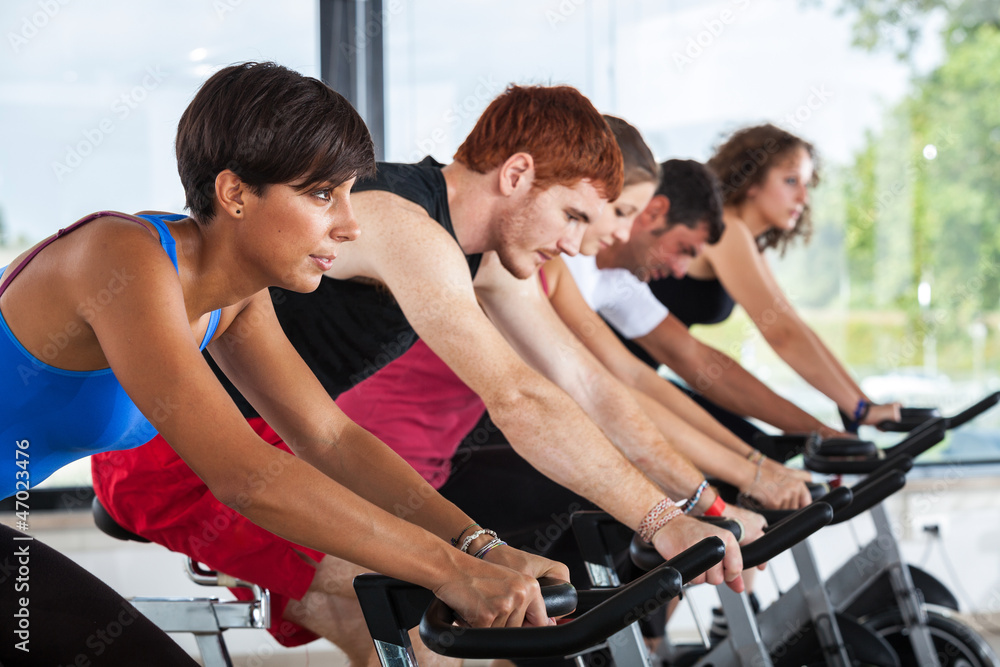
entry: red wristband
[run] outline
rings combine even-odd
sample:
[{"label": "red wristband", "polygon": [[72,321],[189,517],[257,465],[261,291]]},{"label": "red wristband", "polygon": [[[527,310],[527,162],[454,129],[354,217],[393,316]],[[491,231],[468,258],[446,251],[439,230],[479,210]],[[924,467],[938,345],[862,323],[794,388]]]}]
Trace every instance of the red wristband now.
[{"label": "red wristband", "polygon": [[721,495],[717,495],[716,499],[709,508],[709,509],[704,512],[704,516],[718,517],[722,515],[726,508],[726,504],[721,497]]}]

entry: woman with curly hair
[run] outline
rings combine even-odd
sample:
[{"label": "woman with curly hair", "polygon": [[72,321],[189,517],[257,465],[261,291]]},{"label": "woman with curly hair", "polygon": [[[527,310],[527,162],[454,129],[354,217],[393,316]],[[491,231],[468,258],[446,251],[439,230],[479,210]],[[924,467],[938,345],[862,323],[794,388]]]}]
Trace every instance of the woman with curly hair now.
[{"label": "woman with curly hair", "polygon": [[[859,425],[899,419],[899,404],[874,404],[827,347],[792,307],[771,271],[764,251],[774,247],[782,253],[797,236],[807,240],[811,230],[809,192],[819,181],[815,148],[810,143],[771,124],[740,129],[721,144],[707,164],[721,180],[726,228],[718,243],[705,246],[703,254],[691,261],[687,277],[657,280],[651,288],[683,327],[724,321],[737,303],[744,308],[770,346],[799,375],[836,403],[850,431]],[[716,364],[713,375],[702,369],[702,377],[714,377],[713,387],[738,386],[727,379],[736,363]],[[724,404],[724,408],[755,416],[748,403]],[[691,355],[688,364],[702,363],[708,358]]]}]

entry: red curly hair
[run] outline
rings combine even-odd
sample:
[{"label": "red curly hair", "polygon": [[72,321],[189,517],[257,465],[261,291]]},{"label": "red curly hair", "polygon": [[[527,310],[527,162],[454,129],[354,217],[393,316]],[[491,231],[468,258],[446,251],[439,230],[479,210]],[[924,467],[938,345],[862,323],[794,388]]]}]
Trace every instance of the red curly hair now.
[{"label": "red curly hair", "polygon": [[614,135],[605,119],[579,91],[569,86],[512,86],[491,102],[453,158],[475,172],[486,173],[501,166],[513,153],[524,152],[531,155],[535,165],[534,187],[543,188],[559,185],[571,187],[581,180],[588,179],[606,200],[613,201],[620,195],[624,178],[623,158]]}]

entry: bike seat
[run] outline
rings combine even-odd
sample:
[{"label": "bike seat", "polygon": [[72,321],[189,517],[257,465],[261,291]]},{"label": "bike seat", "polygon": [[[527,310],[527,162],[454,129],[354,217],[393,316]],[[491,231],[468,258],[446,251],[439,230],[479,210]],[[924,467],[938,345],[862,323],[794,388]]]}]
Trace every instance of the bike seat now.
[{"label": "bike seat", "polygon": [[100,530],[113,538],[125,541],[134,541],[142,543],[149,543],[150,540],[130,531],[119,524],[108,512],[95,495],[92,502],[92,512],[95,523]]}]

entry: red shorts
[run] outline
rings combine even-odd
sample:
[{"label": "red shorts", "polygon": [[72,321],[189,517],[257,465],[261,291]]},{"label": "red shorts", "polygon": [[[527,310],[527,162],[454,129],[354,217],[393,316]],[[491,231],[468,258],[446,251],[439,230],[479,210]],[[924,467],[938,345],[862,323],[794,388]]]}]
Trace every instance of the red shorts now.
[{"label": "red shorts", "polygon": [[[271,591],[272,625],[269,631],[281,645],[296,646],[318,639],[318,635],[282,618],[289,600],[302,598],[314,578],[315,568],[303,555],[317,563],[324,557],[323,553],[292,543],[258,526],[217,500],[204,484],[176,454],[161,436],[138,448],[97,454],[92,457],[93,484],[96,495],[114,519],[124,527],[152,541],[189,556],[213,569],[265,587]],[[254,418],[248,421],[260,438],[286,451],[290,450],[262,419]],[[240,599],[246,599],[252,594],[246,589],[230,589]]]}]

